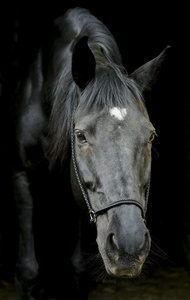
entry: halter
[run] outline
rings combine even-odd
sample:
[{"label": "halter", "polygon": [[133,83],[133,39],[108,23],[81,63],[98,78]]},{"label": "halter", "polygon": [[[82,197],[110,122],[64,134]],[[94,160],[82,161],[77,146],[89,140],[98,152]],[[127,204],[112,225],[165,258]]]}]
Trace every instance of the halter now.
[{"label": "halter", "polygon": [[120,199],[110,204],[99,210],[95,211],[93,209],[83,186],[80,178],[76,160],[74,140],[75,140],[74,134],[74,130],[75,126],[73,119],[72,118],[71,137],[71,148],[73,165],[75,173],[76,178],[85,201],[89,212],[90,218],[90,223],[96,223],[97,219],[98,216],[105,213],[108,210],[113,208],[114,207],[122,205],[135,205],[141,209],[143,219],[145,222],[145,216],[147,208],[149,195],[150,189],[150,183],[151,179],[149,179],[145,197],[145,204],[146,202],[145,208],[145,210],[143,206],[139,201],[129,198]]}]

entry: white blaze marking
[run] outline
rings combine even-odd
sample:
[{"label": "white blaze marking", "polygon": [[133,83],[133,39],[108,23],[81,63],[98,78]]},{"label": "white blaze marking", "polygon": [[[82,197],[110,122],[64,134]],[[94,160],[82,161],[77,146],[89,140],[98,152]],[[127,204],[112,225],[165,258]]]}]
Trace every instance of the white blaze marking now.
[{"label": "white blaze marking", "polygon": [[124,120],[124,118],[127,114],[127,110],[124,108],[123,108],[114,107],[109,110],[111,116],[112,116],[119,120]]}]

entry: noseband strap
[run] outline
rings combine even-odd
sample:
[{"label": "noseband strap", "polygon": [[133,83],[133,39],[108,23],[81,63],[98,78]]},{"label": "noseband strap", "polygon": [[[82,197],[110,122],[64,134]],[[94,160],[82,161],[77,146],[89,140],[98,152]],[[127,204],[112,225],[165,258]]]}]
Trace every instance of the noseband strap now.
[{"label": "noseband strap", "polygon": [[74,130],[75,126],[73,121],[72,119],[71,139],[71,148],[73,165],[75,173],[76,178],[83,196],[87,206],[89,212],[90,218],[90,223],[96,223],[97,219],[98,216],[105,213],[108,210],[121,205],[135,205],[141,209],[143,219],[145,220],[145,216],[147,208],[149,194],[150,188],[150,178],[149,181],[148,186],[146,192],[145,199],[146,205],[145,209],[143,206],[139,201],[132,199],[129,198],[123,199],[118,200],[97,211],[94,211],[89,200],[81,181],[77,165],[75,154],[74,134]]},{"label": "noseband strap", "polygon": [[135,205],[141,209],[143,219],[145,219],[145,214],[144,209],[140,202],[136,200],[128,198],[124,199],[121,199],[112,203],[101,209],[95,212],[92,210],[90,213],[90,222],[96,223],[96,220],[99,215],[103,214],[108,210],[117,206],[123,205],[126,204],[130,205],[131,204]]}]

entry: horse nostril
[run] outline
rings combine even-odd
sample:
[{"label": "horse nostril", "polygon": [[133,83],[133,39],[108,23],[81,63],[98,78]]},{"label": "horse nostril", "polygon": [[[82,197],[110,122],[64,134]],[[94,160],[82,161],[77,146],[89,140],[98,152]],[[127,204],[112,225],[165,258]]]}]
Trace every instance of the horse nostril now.
[{"label": "horse nostril", "polygon": [[140,249],[141,253],[143,252],[147,252],[149,248],[150,244],[149,239],[149,235],[148,230],[145,234],[144,238],[144,242],[142,248]]},{"label": "horse nostril", "polygon": [[112,248],[114,245],[118,250],[119,248],[119,246],[116,238],[114,234],[110,234],[109,237],[109,242]]},{"label": "horse nostril", "polygon": [[148,230],[147,229],[144,233],[143,231],[141,236],[134,236],[136,235],[131,236],[127,236],[125,235],[121,237],[119,234],[110,233],[107,237],[107,246],[110,252],[115,253],[125,253],[131,255],[141,255],[144,257],[145,254],[149,252],[150,244],[150,238]]}]

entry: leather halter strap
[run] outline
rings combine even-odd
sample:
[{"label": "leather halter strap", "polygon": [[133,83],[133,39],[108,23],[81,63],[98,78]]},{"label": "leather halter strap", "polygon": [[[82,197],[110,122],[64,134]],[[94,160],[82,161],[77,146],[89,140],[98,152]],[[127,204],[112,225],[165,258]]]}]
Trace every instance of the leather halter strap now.
[{"label": "leather halter strap", "polygon": [[102,214],[103,214],[108,210],[117,206],[123,205],[126,204],[130,205],[131,204],[135,205],[141,209],[143,219],[145,220],[145,214],[144,209],[140,202],[136,200],[128,198],[124,199],[121,199],[112,203],[111,203],[105,207],[95,212],[92,210],[90,213],[90,222],[92,223],[96,223],[97,217]]},{"label": "leather halter strap", "polygon": [[145,217],[148,201],[149,194],[150,188],[150,178],[149,181],[148,186],[147,188],[145,197],[146,207],[144,208],[142,204],[138,201],[134,199],[128,198],[124,199],[120,199],[111,203],[103,208],[97,211],[94,211],[89,200],[81,181],[77,165],[75,154],[75,146],[74,142],[75,138],[74,135],[74,131],[75,125],[73,120],[72,119],[71,136],[71,149],[73,165],[75,173],[76,178],[83,196],[87,206],[89,212],[90,218],[90,223],[96,223],[97,219],[98,216],[103,214],[108,210],[121,205],[135,205],[141,209],[143,219],[144,219],[145,222]]}]

